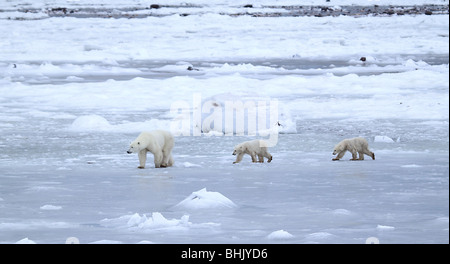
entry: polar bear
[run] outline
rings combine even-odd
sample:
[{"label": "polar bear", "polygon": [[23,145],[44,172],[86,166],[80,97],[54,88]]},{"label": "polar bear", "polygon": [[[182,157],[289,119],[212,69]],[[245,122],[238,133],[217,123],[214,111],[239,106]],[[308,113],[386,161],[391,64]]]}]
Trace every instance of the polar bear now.
[{"label": "polar bear", "polygon": [[[364,154],[370,156],[374,161],[375,159],[375,154],[369,150],[367,140],[361,137],[357,137],[355,138],[345,139],[338,143],[334,148],[333,155],[337,154],[336,158],[331,159],[334,161],[341,159],[348,150],[352,153],[352,159],[350,160],[364,160]],[[359,153],[359,158],[357,158],[357,153]]]},{"label": "polar bear", "polygon": [[140,165],[137,167],[141,169],[145,168],[145,165],[147,156],[147,152],[151,152],[154,156],[154,160],[155,168],[166,167],[172,166],[174,162],[172,155],[172,149],[174,145],[174,139],[171,133],[166,131],[160,130],[155,130],[148,132],[142,132],[130,145],[130,149],[126,152],[129,154],[138,152],[138,154]]},{"label": "polar bear", "polygon": [[257,155],[258,157],[258,162],[264,163],[264,157],[267,157],[269,164],[272,160],[272,156],[271,154],[267,152],[267,144],[268,143],[263,140],[253,140],[251,141],[247,141],[242,143],[235,146],[234,150],[233,155],[237,155],[236,161],[232,164],[239,163],[242,159],[244,155],[244,154],[248,154],[252,157],[252,162],[257,162],[256,157]]}]

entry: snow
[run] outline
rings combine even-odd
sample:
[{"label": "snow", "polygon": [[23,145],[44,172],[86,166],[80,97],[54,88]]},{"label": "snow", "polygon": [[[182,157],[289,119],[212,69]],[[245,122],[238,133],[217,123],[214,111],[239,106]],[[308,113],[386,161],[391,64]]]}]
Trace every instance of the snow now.
[{"label": "snow", "polygon": [[39,208],[42,210],[59,210],[63,208],[61,206],[49,205],[44,205]]},{"label": "snow", "polygon": [[286,231],[282,230],[278,230],[271,233],[267,236],[268,239],[273,240],[279,240],[290,239],[294,237],[293,235]]},{"label": "snow", "polygon": [[101,240],[90,242],[90,244],[122,244],[122,242],[121,241],[113,240],[107,240],[103,239],[105,240]]},{"label": "snow", "polygon": [[333,211],[333,214],[338,215],[351,215],[352,213],[352,212],[346,209],[337,209]]},{"label": "snow", "polygon": [[130,215],[125,215],[115,219],[105,219],[101,220],[101,224],[105,226],[109,227],[113,226],[119,228],[126,228],[132,230],[158,230],[162,229],[172,231],[177,231],[182,229],[186,229],[191,223],[188,221],[190,216],[186,215],[183,216],[179,219],[166,219],[162,214],[158,212],[153,212],[150,217],[147,217],[146,214],[141,215],[137,213]]},{"label": "snow", "polygon": [[232,208],[237,206],[232,201],[220,193],[216,192],[207,191],[206,188],[201,189],[201,190],[194,192],[185,199],[175,206],[187,209],[203,209],[224,208]]},{"label": "snow", "polygon": [[311,240],[323,240],[332,237],[333,235],[327,232],[315,232],[317,233],[312,233],[306,236],[306,239]]},{"label": "snow", "polygon": [[16,244],[36,244],[36,242],[34,242],[34,241],[27,238],[24,238],[20,240],[15,243]]},{"label": "snow", "polygon": [[[348,16],[330,17],[265,17],[261,18],[246,16],[231,17],[213,13],[183,16],[177,14],[164,17],[148,17],[140,19],[110,19],[98,18],[80,19],[71,17],[61,18],[55,17],[39,20],[39,29],[35,29],[36,20],[2,20],[3,28],[0,37],[8,40],[1,43],[0,61],[9,63],[24,62],[48,62],[39,68],[39,72],[59,71],[54,67],[57,62],[75,64],[86,62],[101,63],[112,60],[114,65],[105,65],[113,71],[118,70],[116,64],[125,61],[205,61],[243,61],[254,58],[275,59],[279,58],[324,59],[337,58],[358,59],[362,56],[377,58],[382,55],[391,60],[402,54],[446,54],[449,47],[446,15],[425,16],[355,17]],[[244,63],[242,67],[246,71],[253,69]],[[54,43],[58,43],[57,49],[48,50]],[[61,70],[76,71],[79,66]],[[332,34],[323,27],[335,28]],[[80,67],[88,70],[91,64]],[[411,67],[411,63],[405,63],[404,67]],[[230,71],[227,66],[220,71]],[[128,69],[135,72],[141,69]],[[359,37],[354,38],[356,31]],[[28,40],[33,39],[32,45]],[[97,74],[95,67],[93,73]]]},{"label": "snow", "polygon": [[[69,237],[83,243],[364,243],[371,237],[382,243],[448,243],[449,195],[449,13],[428,15],[260,17],[245,15],[247,1],[164,1],[172,7],[148,10],[149,1],[34,1],[22,0],[0,2],[0,243],[65,243]],[[175,134],[174,167],[157,169],[151,166],[153,158],[149,152],[146,169],[138,170],[138,156],[125,154],[129,144],[142,130],[165,129]],[[271,163],[251,163],[249,155],[234,166],[233,147],[245,140],[272,137],[278,142],[268,150],[274,156]],[[359,136],[366,138],[377,160],[351,161],[347,156],[338,162],[331,162],[333,146],[341,140]],[[349,5],[412,5],[425,4],[448,5],[448,1],[432,0],[329,1],[310,0],[301,4],[344,8]],[[252,12],[285,12],[276,6],[300,4],[293,0],[265,0],[253,5]],[[75,17],[54,16],[51,10],[63,7],[88,11],[91,15]],[[107,18],[107,10],[114,10],[118,18]],[[237,124],[243,120],[243,129],[238,136]]]},{"label": "snow", "polygon": [[377,225],[377,230],[382,231],[395,230],[395,227],[391,226]]},{"label": "snow", "polygon": [[196,167],[201,167],[201,165],[195,164],[188,162],[183,162],[182,165],[187,168]]},{"label": "snow", "polygon": [[406,164],[408,165],[403,165],[400,167],[405,168],[418,168],[423,167],[421,165],[413,164]]},{"label": "snow", "polygon": [[375,136],[374,141],[375,142],[393,143],[394,143],[394,140],[392,138],[385,136]]},{"label": "snow", "polygon": [[86,116],[81,116],[75,119],[69,129],[75,131],[109,131],[111,130],[111,126],[109,122],[104,118],[98,115],[88,115]]}]

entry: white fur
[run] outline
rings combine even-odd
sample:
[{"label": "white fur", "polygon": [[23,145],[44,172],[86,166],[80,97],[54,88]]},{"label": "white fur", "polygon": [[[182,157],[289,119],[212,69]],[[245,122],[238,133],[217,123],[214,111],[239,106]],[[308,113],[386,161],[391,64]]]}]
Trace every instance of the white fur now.
[{"label": "white fur", "polygon": [[[375,154],[369,150],[368,145],[368,143],[366,139],[359,137],[355,138],[345,139],[338,143],[334,148],[333,155],[337,154],[336,158],[331,159],[334,160],[338,160],[342,158],[346,152],[346,151],[350,151],[352,154],[352,159],[350,160],[364,160],[364,154],[370,156],[374,161],[375,157]],[[359,154],[359,158],[357,158],[357,153]]]},{"label": "white fur", "polygon": [[154,156],[154,160],[155,168],[166,167],[172,166],[174,162],[173,160],[172,153],[171,154],[174,144],[174,139],[170,132],[165,131],[161,130],[156,130],[149,132],[142,132],[130,145],[130,147],[127,153],[138,153],[139,160],[140,164],[138,168],[145,169],[145,165],[147,156],[147,152],[151,152]]},{"label": "white fur", "polygon": [[234,150],[233,155],[237,155],[236,161],[232,164],[239,163],[242,159],[245,153],[251,156],[252,160],[252,162],[257,162],[256,157],[257,155],[258,157],[258,162],[264,163],[264,157],[268,158],[268,162],[272,162],[272,156],[267,150],[267,142],[266,142],[262,140],[253,140],[251,141],[247,141],[242,143],[235,146]]}]

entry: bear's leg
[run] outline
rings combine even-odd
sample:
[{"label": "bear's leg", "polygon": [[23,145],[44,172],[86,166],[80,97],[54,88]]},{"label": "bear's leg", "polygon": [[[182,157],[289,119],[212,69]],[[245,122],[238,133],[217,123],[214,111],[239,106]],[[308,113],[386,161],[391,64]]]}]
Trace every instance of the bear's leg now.
[{"label": "bear's leg", "polygon": [[358,152],[359,158],[359,160],[364,160],[364,152]]},{"label": "bear's leg", "polygon": [[171,153],[170,152],[167,164],[168,167],[172,166],[174,163],[174,161]]},{"label": "bear's leg", "polygon": [[162,167],[168,167],[172,166],[174,162],[173,159],[172,155],[170,152],[167,154],[163,154],[163,160],[161,166]]},{"label": "bear's leg", "polygon": [[270,153],[266,152],[265,151],[264,157],[265,157],[269,160],[266,162],[270,163],[272,160],[272,155]]},{"label": "bear's leg", "polygon": [[374,160],[375,160],[375,156],[374,153],[367,149],[365,151],[364,149],[364,154],[368,155],[369,156]]},{"label": "bear's leg", "polygon": [[237,153],[236,161],[232,163],[234,164],[239,163],[241,161],[242,161],[243,156],[244,154],[243,153],[239,153],[238,155]]},{"label": "bear's leg", "polygon": [[[167,141],[162,150],[163,156],[161,167],[167,167],[172,165],[173,163],[173,159],[171,154],[174,144],[174,142],[173,137],[170,137]],[[171,157],[172,159],[172,163],[171,161],[170,163]]]},{"label": "bear's leg", "polygon": [[154,153],[154,160],[155,168],[160,168],[162,163],[163,155],[161,151],[159,151]]},{"label": "bear's leg", "polygon": [[257,162],[256,155],[257,154],[253,152],[249,155],[251,155],[252,161],[252,162],[256,163],[254,162]]},{"label": "bear's leg", "polygon": [[352,159],[349,160],[358,160],[357,155],[357,154],[356,150],[351,150],[352,155]]},{"label": "bear's leg", "polygon": [[264,163],[264,156],[262,155],[258,155],[258,162],[263,163]]},{"label": "bear's leg", "polygon": [[334,157],[332,160],[334,161],[339,160],[343,157],[346,152],[346,150],[343,151],[338,153],[338,154],[335,159]]},{"label": "bear's leg", "polygon": [[145,149],[140,151],[139,151],[138,155],[140,164],[138,167],[138,168],[143,169],[145,168],[145,166],[147,155],[147,150]]},{"label": "bear's leg", "polygon": [[162,167],[168,167],[169,165],[168,166],[170,155],[171,154],[164,151],[162,152],[163,156],[161,166]]}]

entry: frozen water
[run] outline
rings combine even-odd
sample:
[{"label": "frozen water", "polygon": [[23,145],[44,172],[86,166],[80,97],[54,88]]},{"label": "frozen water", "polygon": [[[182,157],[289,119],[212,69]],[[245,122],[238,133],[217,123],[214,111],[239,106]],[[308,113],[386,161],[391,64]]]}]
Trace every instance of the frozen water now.
[{"label": "frozen water", "polygon": [[[217,5],[193,1],[207,10],[187,16],[171,15],[138,19],[78,18],[49,17],[39,10],[22,19],[7,19],[5,15],[23,16],[22,6],[42,10],[75,4],[97,10],[89,1],[62,1],[2,3],[0,17],[0,194],[0,243],[63,243],[74,237],[82,243],[365,243],[368,237],[375,237],[382,243],[449,243],[449,112],[448,15],[333,17],[258,17],[221,15],[222,8],[233,11],[239,3],[224,1]],[[235,123],[237,115],[225,107],[227,102],[265,102],[278,101],[276,120],[280,125],[277,145],[269,150],[273,157],[272,163],[252,163],[249,156],[234,166],[233,146],[256,136],[225,134],[226,130],[216,128],[194,135],[200,126],[217,115],[230,113]],[[138,156],[125,154],[129,144],[142,130],[173,128],[174,123],[188,125],[187,135],[176,136],[174,151],[175,166],[155,170],[149,156],[146,169],[138,170]],[[366,137],[377,160],[351,161],[349,153],[339,162],[331,162],[333,146],[343,139],[358,136]],[[131,8],[120,1],[103,1],[110,7]],[[253,107],[244,110],[246,126]],[[405,1],[379,1],[388,4],[397,4]],[[431,0],[413,2],[442,4]],[[132,1],[139,7],[147,1]],[[275,125],[270,120],[263,125]]]},{"label": "frozen water", "polygon": [[[350,162],[346,156],[342,162],[332,162],[331,148],[340,135],[328,134],[281,134],[279,144],[271,150],[274,160],[269,164],[252,164],[247,156],[240,165],[233,165],[234,158],[231,154],[234,144],[245,139],[237,137],[177,137],[174,152],[175,166],[167,169],[137,169],[138,161],[136,155],[126,155],[127,139],[132,140],[135,135],[119,133],[64,133],[48,134],[48,143],[42,135],[30,136],[36,140],[23,156],[12,148],[24,149],[19,141],[31,141],[25,137],[6,143],[7,152],[2,153],[1,218],[0,226],[2,242],[11,244],[27,236],[37,243],[62,243],[70,236],[76,236],[83,243],[107,240],[131,243],[147,240],[157,243],[235,242],[344,243],[364,243],[366,238],[376,236],[383,243],[445,243],[448,238],[448,151],[442,144],[431,139],[424,141],[412,138],[407,142],[392,143],[372,142],[371,147],[377,155],[376,161]],[[184,206],[176,206],[192,193],[203,188],[221,193],[236,204],[235,208],[192,210]],[[149,216],[158,211],[167,220],[176,220],[178,224],[171,227],[160,228],[150,224],[140,227],[135,224],[128,226],[131,216]],[[295,237],[288,240],[266,240],[270,232],[281,229],[286,230]],[[117,225],[110,225],[103,219],[118,219]],[[184,226],[180,220],[189,215],[189,220]],[[386,230],[378,226],[393,226],[395,230]],[[185,161],[202,167],[186,166]],[[61,208],[57,210],[42,210],[46,208]],[[316,235],[324,232],[332,235]],[[371,131],[377,128],[365,127]]]}]

